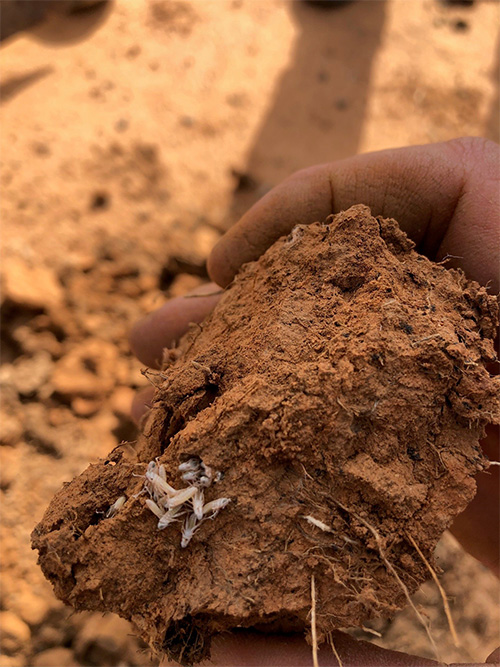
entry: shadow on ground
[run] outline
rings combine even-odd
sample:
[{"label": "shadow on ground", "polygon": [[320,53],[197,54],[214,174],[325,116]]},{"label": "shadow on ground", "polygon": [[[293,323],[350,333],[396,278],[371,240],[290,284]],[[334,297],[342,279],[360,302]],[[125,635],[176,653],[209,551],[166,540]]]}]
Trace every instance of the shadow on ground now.
[{"label": "shadow on ground", "polygon": [[324,3],[324,7],[304,2],[291,2],[289,9],[299,30],[297,40],[290,64],[278,83],[271,110],[258,131],[243,174],[235,174],[237,181],[233,203],[228,214],[227,228],[233,223],[259,198],[269,189],[298,169],[315,164],[343,158],[357,153],[365,117],[372,67],[380,42],[385,18],[386,2],[353,2],[328,9],[333,3]]}]

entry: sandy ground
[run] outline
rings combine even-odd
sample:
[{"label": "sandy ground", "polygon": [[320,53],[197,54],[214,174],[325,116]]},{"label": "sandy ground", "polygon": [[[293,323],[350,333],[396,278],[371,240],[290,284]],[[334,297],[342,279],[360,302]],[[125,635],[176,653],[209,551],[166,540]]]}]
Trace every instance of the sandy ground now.
[{"label": "sandy ground", "polygon": [[[438,141],[468,134],[498,139],[498,78],[499,4],[475,2],[472,7],[448,7],[435,0],[354,2],[330,12],[303,3],[266,0],[151,1],[128,0],[109,5],[96,21],[87,15],[53,23],[31,35],[15,36],[1,47],[1,173],[2,321],[1,488],[2,588],[1,593],[2,665],[147,665],[150,659],[125,622],[111,616],[73,614],[54,598],[30,548],[29,535],[55,490],[119,442],[136,436],[127,412],[133,390],[144,383],[139,364],[129,356],[126,333],[135,318],[205,280],[204,261],[212,245],[251,203],[297,168],[380,148]],[[482,661],[499,642],[498,586],[495,579],[447,537],[439,547],[439,560],[463,647],[455,649],[448,634],[435,587],[426,584],[415,598],[429,619],[444,660]],[[373,624],[382,637],[359,632],[383,645],[432,657],[425,634],[407,610],[391,621]]]}]

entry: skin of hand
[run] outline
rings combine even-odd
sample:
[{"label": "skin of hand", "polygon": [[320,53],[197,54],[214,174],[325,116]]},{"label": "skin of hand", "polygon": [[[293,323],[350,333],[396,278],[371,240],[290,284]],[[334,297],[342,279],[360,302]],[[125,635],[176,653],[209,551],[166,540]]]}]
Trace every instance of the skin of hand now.
[{"label": "skin of hand", "polygon": [[[460,266],[468,277],[490,287],[491,293],[499,293],[500,215],[500,146],[481,138],[460,138],[449,142],[370,153],[305,169],[291,176],[261,199],[222,238],[212,251],[207,264],[210,277],[216,284],[205,285],[195,292],[209,296],[174,299],[136,324],[130,335],[131,348],[141,361],[151,367],[157,367],[164,347],[172,346],[182,335],[190,322],[201,322],[218,302],[217,285],[224,287],[230,283],[243,263],[256,259],[280,237],[289,233],[297,223],[311,223],[360,203],[368,205],[373,214],[397,219],[404,231],[417,243],[417,250],[438,261],[448,256],[452,259],[446,266]],[[477,477],[478,492],[471,504],[455,521],[451,529],[467,551],[498,574],[500,530],[499,468],[495,466]],[[247,633],[236,633],[216,639],[211,665],[253,666],[276,665],[299,666],[311,664],[310,648],[299,638],[273,637]],[[379,665],[424,666],[438,663],[399,653],[389,652],[364,642],[358,642],[343,633],[338,633],[336,643],[344,665],[362,666]],[[499,460],[498,430],[491,427],[482,443],[486,455],[492,460]],[[152,392],[147,390],[137,396],[132,411],[137,420],[146,409]],[[337,661],[331,654],[321,658],[321,665],[336,665]],[[487,660],[492,664],[498,664],[499,656],[495,651]]]}]

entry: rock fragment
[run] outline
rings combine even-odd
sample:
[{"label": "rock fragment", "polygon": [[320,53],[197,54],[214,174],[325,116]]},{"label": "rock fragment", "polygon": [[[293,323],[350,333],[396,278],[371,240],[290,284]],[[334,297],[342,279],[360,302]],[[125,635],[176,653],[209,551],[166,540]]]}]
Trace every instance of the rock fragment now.
[{"label": "rock fragment", "polygon": [[94,398],[110,392],[114,385],[114,368],[117,362],[118,353],[115,346],[110,343],[95,338],[91,338],[71,349],[67,355],[58,362],[52,375],[51,382],[55,391],[64,396],[72,398],[77,397]]},{"label": "rock fragment", "polygon": [[11,655],[23,650],[26,645],[30,640],[31,634],[29,626],[11,611],[2,611],[0,614],[0,626],[1,630],[0,637],[0,645],[2,652]]},{"label": "rock fragment", "polygon": [[73,652],[69,648],[61,647],[57,647],[55,648],[47,649],[35,655],[32,661],[32,667],[79,667],[79,663],[74,656]]},{"label": "rock fragment", "polygon": [[19,257],[9,257],[4,260],[1,273],[3,286],[2,295],[3,300],[9,300],[13,303],[23,307],[48,310],[60,306],[63,302],[63,289],[54,270],[46,266],[29,264]]},{"label": "rock fragment", "polygon": [[130,634],[130,624],[114,615],[109,615],[104,618],[97,614],[91,616],[85,623],[75,639],[74,648],[75,653],[81,663],[114,667],[122,660],[127,653],[131,651],[132,645]]},{"label": "rock fragment", "polygon": [[39,350],[33,357],[22,357],[11,364],[4,364],[1,369],[0,374],[0,384],[8,383],[13,386],[19,395],[24,396],[31,396],[41,391],[52,372],[53,368],[53,364],[51,356],[47,351]]}]

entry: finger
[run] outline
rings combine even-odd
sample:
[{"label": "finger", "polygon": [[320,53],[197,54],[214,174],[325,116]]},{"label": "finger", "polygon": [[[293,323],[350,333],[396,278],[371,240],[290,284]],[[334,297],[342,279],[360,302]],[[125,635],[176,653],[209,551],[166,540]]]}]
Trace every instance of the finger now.
[{"label": "finger", "polygon": [[155,391],[154,387],[147,387],[136,393],[132,402],[131,411],[131,415],[134,422],[138,425],[143,415],[150,409],[153,396]]},{"label": "finger", "polygon": [[[499,556],[500,526],[500,505],[498,501],[500,485],[500,470],[498,466],[493,466],[483,473],[479,473],[477,480],[477,491],[476,495],[465,511],[456,517],[450,529],[453,534],[467,551],[481,562],[495,574],[500,577]],[[482,448],[489,460],[496,461],[500,459],[498,428],[492,425],[487,428],[487,437],[481,441]]]},{"label": "finger", "polygon": [[[152,312],[134,325],[129,337],[131,349],[141,362],[150,367],[158,368],[161,364],[164,348],[171,346],[180,339],[192,322],[201,322],[212,310],[220,298],[220,288],[216,285],[210,283],[201,286],[187,295],[170,300],[157,310]],[[206,296],[192,296],[197,294]]]},{"label": "finger", "polygon": [[[312,649],[300,635],[268,635],[245,631],[237,631],[230,634],[217,636],[213,641],[210,660],[201,663],[201,667],[292,667],[313,667]],[[335,648],[341,659],[344,667],[425,667],[438,666],[437,662],[381,648],[375,645],[356,640],[341,631],[332,633]],[[335,667],[339,664],[330,646],[326,644],[318,649],[318,659],[321,667]],[[171,662],[164,662],[161,667],[169,667],[176,664]]]},{"label": "finger", "polygon": [[223,286],[229,284],[242,264],[256,259],[279,237],[289,233],[296,224],[324,220],[329,214],[338,212],[360,203],[368,205],[374,215],[395,218],[410,237],[417,242],[420,250],[432,257],[450,254],[462,257],[459,263],[468,276],[484,284],[491,280],[493,290],[498,291],[499,225],[500,205],[498,195],[500,180],[500,150],[497,144],[478,138],[465,138],[444,143],[389,150],[366,154],[310,168],[296,173],[270,192],[248,211],[243,217],[217,244],[210,255],[207,266],[211,279]]},{"label": "finger", "polygon": [[500,663],[500,647],[496,649],[488,656],[488,657],[485,662],[488,664],[499,665]]}]

